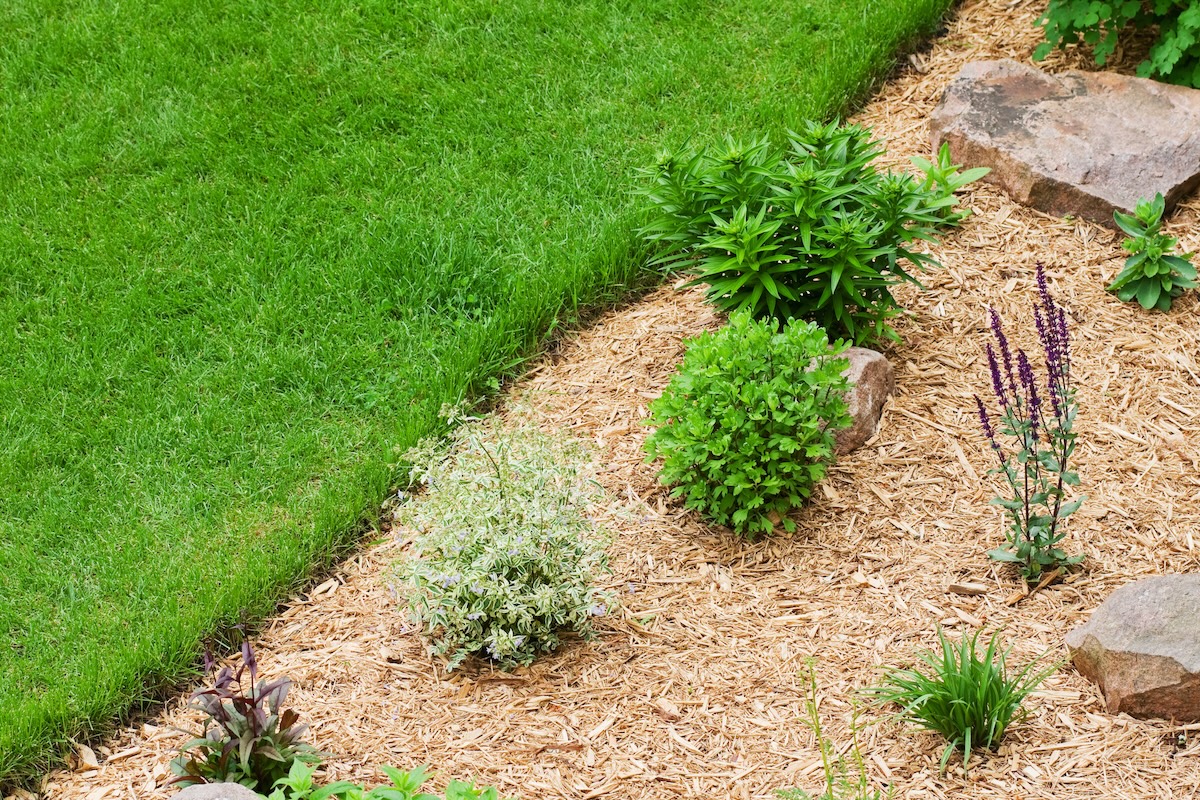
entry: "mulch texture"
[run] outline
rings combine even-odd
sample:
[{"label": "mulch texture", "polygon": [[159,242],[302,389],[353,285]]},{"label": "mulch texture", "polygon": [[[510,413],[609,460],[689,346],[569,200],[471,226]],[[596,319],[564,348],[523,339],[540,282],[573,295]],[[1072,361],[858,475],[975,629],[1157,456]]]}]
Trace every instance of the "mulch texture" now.
[{"label": "mulch texture", "polygon": [[[379,764],[434,766],[438,784],[468,776],[524,799],[768,798],[779,786],[821,790],[819,754],[803,720],[805,659],[815,657],[825,734],[844,749],[856,690],[877,682],[881,665],[911,666],[918,649],[933,646],[938,625],[956,634],[1001,629],[1019,664],[1048,650],[1064,657],[1063,636],[1117,587],[1141,575],[1197,571],[1200,555],[1200,304],[1191,292],[1168,314],[1145,312],[1103,291],[1123,263],[1117,235],[1090,223],[1048,217],[1015,204],[989,186],[975,186],[961,198],[975,215],[930,252],[944,265],[898,295],[911,314],[896,326],[904,341],[889,350],[899,385],[874,439],[836,465],[811,504],[795,514],[799,531],[749,544],[682,511],[643,462],[646,404],[660,393],[681,358],[684,339],[721,324],[696,292],[664,287],[561,343],[514,388],[503,412],[510,422],[566,431],[589,442],[613,506],[597,513],[616,538],[611,550],[623,610],[604,621],[597,641],[572,643],[528,669],[506,674],[476,668],[448,674],[432,661],[405,618],[390,569],[410,542],[403,526],[345,563],[333,578],[290,604],[254,641],[264,672],[294,679],[291,703],[312,725],[311,741],[330,754],[327,777],[382,782]],[[868,709],[859,742],[873,781],[894,786],[896,798],[1185,798],[1200,793],[1200,728],[1108,715],[1096,689],[1067,666],[1046,681],[997,754],[975,755],[966,775],[958,758],[939,775],[940,740]],[[1044,262],[1055,294],[1070,311],[1080,413],[1076,462],[1087,501],[1071,522],[1068,549],[1088,555],[1083,570],[1013,606],[1006,603],[1020,581],[983,554],[1003,541],[1004,519],[988,501],[1000,489],[978,429],[971,394],[987,392],[986,311],[997,307],[1012,338],[1033,353],[1034,269]],[[950,79],[968,61],[1000,56],[1027,60],[1039,40],[1037,2],[967,0],[930,50],[913,58],[855,120],[873,126],[896,166],[930,150],[925,119]],[[119,732],[90,758],[46,777],[47,796],[93,800],[169,797],[167,763],[185,737],[171,726],[196,726],[180,697],[150,722]],[[1190,200],[1168,226],[1187,249],[1200,249],[1200,202]],[[1054,56],[1048,69],[1088,65],[1081,56]],[[951,594],[949,584],[986,584],[982,595]]]}]

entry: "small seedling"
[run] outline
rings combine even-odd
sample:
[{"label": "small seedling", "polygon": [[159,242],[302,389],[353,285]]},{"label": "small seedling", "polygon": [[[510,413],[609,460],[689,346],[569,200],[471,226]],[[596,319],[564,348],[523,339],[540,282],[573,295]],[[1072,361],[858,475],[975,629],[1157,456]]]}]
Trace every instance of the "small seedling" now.
[{"label": "small seedling", "polygon": [[1191,262],[1192,253],[1177,254],[1173,252],[1178,240],[1160,233],[1165,204],[1163,196],[1160,192],[1153,201],[1139,200],[1133,215],[1116,211],[1113,216],[1117,224],[1130,238],[1125,239],[1123,246],[1130,254],[1123,269],[1107,288],[1125,302],[1136,299],[1145,309],[1170,310],[1173,299],[1185,289],[1196,287],[1197,270]]}]

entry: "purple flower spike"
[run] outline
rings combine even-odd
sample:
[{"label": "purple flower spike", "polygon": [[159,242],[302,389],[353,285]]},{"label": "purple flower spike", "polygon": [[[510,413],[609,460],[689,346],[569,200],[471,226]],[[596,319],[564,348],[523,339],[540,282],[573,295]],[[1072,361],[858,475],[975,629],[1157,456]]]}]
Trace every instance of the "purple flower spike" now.
[{"label": "purple flower spike", "polygon": [[1029,418],[1033,440],[1037,441],[1039,423],[1041,416],[1041,402],[1031,364],[1023,350],[1018,349],[1017,356],[1020,379],[1027,396]]},{"label": "purple flower spike", "polygon": [[993,449],[999,454],[1001,449],[995,437],[995,433],[990,418],[982,401],[977,394],[974,398],[976,402],[981,426],[986,437],[989,441]]},{"label": "purple flower spike", "polygon": [[994,308],[990,308],[990,324],[993,334],[997,341],[1011,392],[1013,396],[1017,396],[1016,382],[1014,376],[1011,353],[1006,336],[1003,331],[998,313]]},{"label": "purple flower spike", "polygon": [[991,376],[993,391],[999,402],[1002,408],[1008,406],[1009,400],[1008,396],[1001,378],[999,367],[994,349],[990,343],[986,343],[986,352]]}]

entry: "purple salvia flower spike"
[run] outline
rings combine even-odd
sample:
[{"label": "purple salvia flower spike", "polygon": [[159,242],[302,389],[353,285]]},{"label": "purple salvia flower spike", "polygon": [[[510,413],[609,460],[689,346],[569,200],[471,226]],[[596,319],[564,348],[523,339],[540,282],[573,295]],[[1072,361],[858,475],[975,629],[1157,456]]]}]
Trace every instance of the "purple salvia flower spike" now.
[{"label": "purple salvia flower spike", "polygon": [[1027,395],[1029,420],[1032,428],[1031,432],[1033,440],[1037,442],[1039,422],[1041,417],[1041,402],[1031,364],[1023,350],[1018,349],[1017,356],[1020,379]]},{"label": "purple salvia flower spike", "polygon": [[990,343],[987,343],[985,347],[991,376],[993,392],[1002,408],[1007,407],[1009,402],[1008,396],[1002,381],[999,367],[994,349]]}]

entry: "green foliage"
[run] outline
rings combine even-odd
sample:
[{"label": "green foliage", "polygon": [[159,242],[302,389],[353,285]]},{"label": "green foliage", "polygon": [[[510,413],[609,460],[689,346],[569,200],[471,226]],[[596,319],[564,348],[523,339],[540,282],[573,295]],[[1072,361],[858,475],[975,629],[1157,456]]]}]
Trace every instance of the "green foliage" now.
[{"label": "green foliage", "polygon": [[1173,252],[1178,240],[1160,233],[1165,202],[1160,192],[1152,201],[1139,199],[1133,216],[1116,210],[1113,216],[1118,226],[1131,237],[1124,240],[1123,247],[1130,253],[1121,272],[1107,288],[1125,302],[1135,299],[1146,309],[1156,308],[1161,311],[1169,311],[1173,300],[1185,289],[1196,287],[1197,272],[1189,253],[1178,255]]},{"label": "green foliage", "polygon": [[[992,171],[987,167],[978,167],[959,172],[961,165],[953,163],[948,142],[943,142],[934,162],[921,157],[914,157],[910,160],[925,176],[921,184],[921,190],[930,193],[939,201],[950,199],[961,188],[984,177]],[[957,225],[971,213],[966,210],[956,210],[952,204],[941,202],[939,212],[944,224]]]},{"label": "green foliage", "polygon": [[940,734],[949,741],[941,756],[940,767],[944,770],[955,748],[962,749],[965,770],[973,748],[996,749],[1011,724],[1025,717],[1022,701],[1061,665],[1055,663],[1034,672],[1035,660],[1010,675],[1007,660],[1012,648],[1000,650],[998,632],[994,633],[982,654],[978,649],[979,631],[968,638],[965,634],[957,646],[938,628],[939,652],[921,651],[918,658],[929,670],[891,670],[882,684],[869,690],[882,703],[895,703],[901,707],[901,716],[922,727]]},{"label": "green foliage", "polygon": [[[430,778],[427,771],[423,766],[407,772],[388,766],[381,767],[392,783],[388,786],[380,786],[368,790],[362,785],[347,781],[340,781],[318,787],[313,780],[315,766],[297,762],[286,777],[279,779],[267,800],[377,800],[440,800],[437,795],[421,792],[420,788]],[[494,787],[476,788],[473,783],[451,780],[447,787],[444,800],[499,800],[499,794]]]},{"label": "green foliage", "polygon": [[889,289],[901,280],[917,281],[901,265],[902,259],[921,268],[935,261],[911,247],[919,240],[934,241],[937,226],[956,224],[964,215],[953,213],[953,191],[981,174],[977,169],[958,175],[945,150],[936,165],[924,161],[925,181],[892,172],[879,172],[872,163],[882,153],[866,128],[808,122],[799,133],[789,132],[786,152],[775,149],[766,138],[746,144],[727,139],[723,148],[686,149],[662,155],[653,169],[643,171],[649,185],[640,192],[650,200],[654,213],[640,233],[665,250],[655,262],[668,268],[687,268],[695,274],[689,285],[708,285],[707,298],[724,311],[747,310],[760,319],[793,318],[815,321],[833,334],[861,342],[896,337],[887,321],[900,311]]},{"label": "green foliage", "polygon": [[[781,800],[883,800],[892,795],[871,787],[870,782],[858,742],[860,727],[858,721],[858,706],[854,706],[854,716],[851,723],[851,742],[848,762],[846,757],[838,754],[833,742],[823,735],[817,699],[817,688],[814,663],[810,658],[808,665],[808,693],[805,704],[806,718],[802,721],[813,733],[820,751],[825,785],[821,794],[814,796],[798,788],[778,789],[776,793]],[[851,777],[851,765],[854,771]]]},{"label": "green foliage", "polygon": [[600,497],[599,488],[585,473],[586,460],[576,443],[531,429],[502,429],[498,423],[467,419],[452,434],[449,448],[431,442],[411,451],[406,458],[414,464],[412,477],[427,487],[426,495],[408,504],[406,521],[420,533],[414,541],[412,555],[402,566],[402,574],[411,586],[410,610],[437,654],[448,657],[451,670],[472,654],[490,658],[505,670],[531,663],[537,655],[558,647],[562,629],[590,638],[593,618],[607,613],[614,601],[612,593],[594,588],[593,583],[609,571],[603,544],[586,513]]},{"label": "green foliage", "polygon": [[[177,777],[173,782],[180,785],[215,782],[234,782],[261,791],[267,790],[299,765],[319,762],[320,754],[310,745],[299,740],[308,726],[298,724],[298,714],[292,709],[281,709],[291,684],[288,678],[257,681],[257,664],[249,641],[244,639],[241,649],[241,661],[236,670],[224,666],[217,675],[213,686],[197,690],[190,696],[190,707],[205,713],[205,720],[200,734],[181,747],[182,754],[170,763]],[[206,656],[207,666],[213,670],[212,659]]]},{"label": "green foliage", "polygon": [[663,458],[660,481],[676,487],[671,495],[684,498],[686,506],[749,537],[772,531],[777,520],[790,532],[796,527],[786,514],[807,499],[835,456],[833,432],[851,424],[845,394],[850,384],[841,374],[849,362],[840,356],[847,346],[840,340],[830,347],[825,331],[813,323],[790,322],[779,329],[773,321],[758,321],[746,310],[733,313],[726,327],[716,332],[707,332],[690,341],[682,364],[661,397],[651,403],[649,423],[658,427],[646,441],[648,460]]},{"label": "green foliage", "polygon": [[1046,12],[1038,21],[1045,31],[1046,40],[1034,53],[1035,59],[1042,59],[1054,48],[1080,43],[1092,47],[1096,63],[1103,65],[1113,53],[1122,34],[1129,30],[1156,27],[1157,37],[1146,58],[1138,67],[1138,75],[1194,87],[1200,87],[1200,0],[1062,0],[1051,0]]}]

